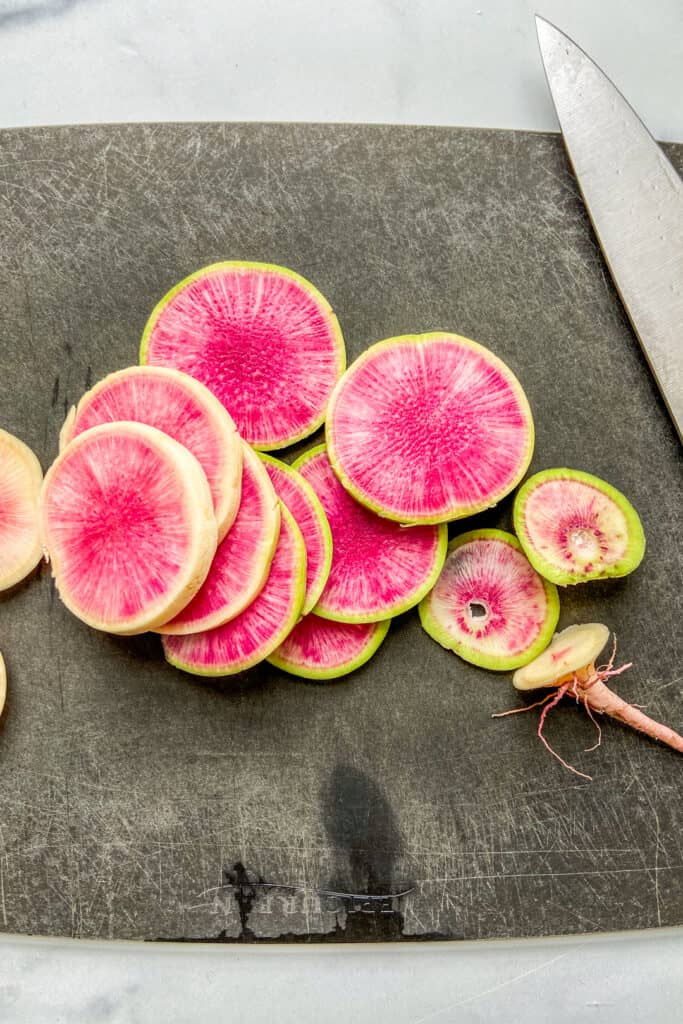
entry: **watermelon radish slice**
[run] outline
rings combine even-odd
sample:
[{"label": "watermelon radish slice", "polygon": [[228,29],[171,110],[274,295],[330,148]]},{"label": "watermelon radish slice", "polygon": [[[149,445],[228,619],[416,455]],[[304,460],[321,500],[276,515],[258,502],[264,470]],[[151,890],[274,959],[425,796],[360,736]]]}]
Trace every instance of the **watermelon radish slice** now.
[{"label": "watermelon radish slice", "polygon": [[217,530],[211,494],[205,475],[197,460],[182,445],[154,427],[132,422],[99,425],[77,436],[61,453],[46,474],[41,496],[41,524],[43,540],[62,601],[75,615],[94,628],[117,634],[134,634],[153,629],[176,614],[197,592],[207,573],[216,550]]},{"label": "watermelon radish slice", "polygon": [[332,537],[329,525],[321,504],[309,483],[292,467],[268,455],[260,455],[277,494],[292,514],[304,538],[307,556],[307,586],[302,615],[308,615],[317,603],[329,575],[332,559]]},{"label": "watermelon radish slice", "polygon": [[341,622],[368,623],[391,618],[416,605],[435,583],[445,559],[447,544],[447,526],[419,526],[408,528],[381,518],[356,502],[342,486],[332,468],[324,445],[312,449],[295,462],[294,466],[310,484],[320,500],[330,525],[333,542],[333,556],[329,577],[315,610],[316,615]]},{"label": "watermelon radish slice", "polygon": [[1,714],[5,706],[7,690],[7,679],[5,663],[2,655],[0,652],[0,714]]},{"label": "watermelon radish slice", "polygon": [[468,516],[494,505],[517,485],[529,464],[533,449],[534,431],[530,408],[519,381],[501,360],[478,343],[454,334],[435,333],[391,338],[373,345],[354,362],[336,386],[330,402],[325,431],[330,460],[342,483],[356,499],[380,515],[404,523],[437,523]]},{"label": "watermelon radish slice", "polygon": [[133,366],[111,374],[98,383],[81,398],[77,406],[71,410],[60,435],[60,449],[84,431],[104,422],[137,421],[158,428],[186,447],[198,460],[207,477],[212,494],[219,539],[223,538],[232,524],[239,508],[242,464],[242,446],[234,423],[225,409],[207,388],[186,374],[167,368]]},{"label": "watermelon radish slice", "polygon": [[42,470],[38,459],[28,446],[8,432],[0,429],[0,591],[8,589],[21,581],[33,570],[43,557],[43,553],[39,530],[38,502],[43,478]]},{"label": "watermelon radish slice", "polygon": [[383,641],[389,628],[390,619],[375,623],[359,624],[333,622],[312,614],[305,617],[297,624],[283,643],[268,659],[270,663],[289,674],[308,679],[327,680],[343,677],[365,664],[377,650]]},{"label": "watermelon radish slice", "polygon": [[527,557],[537,571],[557,585],[570,585],[590,580],[626,576],[639,565],[645,553],[645,537],[638,514],[624,495],[605,481],[586,472],[567,469],[551,469],[537,473],[527,480],[516,495],[513,512],[515,529]]},{"label": "watermelon radish slice", "polygon": [[419,613],[423,628],[433,639],[465,660],[482,667],[499,671],[513,670],[532,661],[550,642],[559,617],[559,599],[555,586],[541,577],[529,563],[515,537],[498,529],[482,529],[465,533],[451,541],[443,570],[433,590],[421,603]]},{"label": "watermelon radish slice", "polygon": [[139,361],[183,370],[205,384],[232,414],[242,437],[258,449],[268,450],[283,447],[309,435],[322,424],[333,387],[346,366],[345,346],[338,321],[327,301],[313,285],[292,271],[275,265],[235,261],[210,265],[185,278],[159,301],[144,330]]},{"label": "watermelon radish slice", "polygon": [[237,673],[252,667],[267,657],[281,644],[300,616],[306,589],[306,548],[301,534],[290,512],[283,505],[280,534],[267,582],[255,600],[238,616],[216,628],[183,636],[163,636],[162,641],[166,658],[174,666],[192,674],[208,676],[223,676]]},{"label": "watermelon radish slice", "polygon": [[159,627],[158,632],[179,635],[194,633],[216,627],[240,614],[257,597],[268,577],[280,530],[280,504],[265,468],[256,453],[243,441],[243,459],[242,498],[235,522],[226,537],[219,545],[205,582],[194,598],[176,617]]}]

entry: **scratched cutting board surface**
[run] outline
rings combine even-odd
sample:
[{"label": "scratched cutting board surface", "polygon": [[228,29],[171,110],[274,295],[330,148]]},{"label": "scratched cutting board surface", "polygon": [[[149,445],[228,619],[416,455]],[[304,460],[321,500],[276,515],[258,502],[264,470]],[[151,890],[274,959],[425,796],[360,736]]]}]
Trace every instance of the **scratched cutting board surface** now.
[{"label": "scratched cutting board surface", "polygon": [[[493,721],[492,713],[520,705],[509,679],[469,666],[428,639],[413,612],[397,619],[376,659],[344,682],[302,683],[266,666],[237,678],[203,682],[166,666],[157,637],[113,638],[87,629],[62,608],[45,568],[0,602],[0,642],[9,670],[9,697],[0,725],[0,929],[9,932],[108,938],[328,940],[425,937],[492,938],[683,924],[683,760],[615,723],[604,723],[602,747],[589,754],[594,727],[570,700],[555,710],[546,733],[559,752],[595,779],[589,782],[570,774],[545,751],[535,736],[537,712]],[[628,579],[563,592],[561,626],[583,620],[604,620],[619,636],[619,657],[635,665],[615,681],[622,696],[683,728],[680,618],[682,495],[679,445],[599,253],[557,135],[423,128],[260,125],[151,125],[19,130],[0,132],[0,425],[23,438],[48,466],[66,410],[95,379],[136,360],[139,337],[152,306],[171,285],[203,264],[238,258],[280,263],[296,269],[320,287],[338,313],[351,359],[376,339],[442,328],[471,336],[497,352],[520,376],[535,414],[537,441],[532,470],[561,464],[593,471],[627,492],[642,516],[649,546],[643,566]],[[511,526],[509,499],[468,524]],[[362,894],[408,894],[373,902],[321,895],[320,889]],[[681,169],[683,145],[667,150]]]}]

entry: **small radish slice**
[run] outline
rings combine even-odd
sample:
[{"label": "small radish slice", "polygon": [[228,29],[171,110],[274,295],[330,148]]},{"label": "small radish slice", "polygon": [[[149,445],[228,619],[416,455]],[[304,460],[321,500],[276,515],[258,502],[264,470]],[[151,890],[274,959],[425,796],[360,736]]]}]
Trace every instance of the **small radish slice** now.
[{"label": "small radish slice", "polygon": [[166,658],[174,666],[189,673],[205,676],[223,676],[237,673],[252,667],[269,656],[282,642],[299,618],[305,594],[306,582],[306,556],[303,538],[290,512],[283,505],[279,539],[266,584],[252,603],[238,616],[214,629],[182,636],[164,636],[162,641]]},{"label": "small radish slice", "polygon": [[404,523],[435,523],[465,517],[495,505],[519,483],[529,464],[533,450],[534,430],[530,407],[520,383],[506,364],[481,344],[448,332],[389,338],[370,347],[350,366],[332,393],[326,423],[326,437],[331,463],[345,487],[356,499],[380,515]]},{"label": "small radish slice", "polygon": [[330,525],[333,541],[332,565],[326,585],[314,610],[317,615],[339,622],[368,623],[391,618],[416,605],[435,583],[444,562],[447,544],[446,525],[405,527],[380,517],[355,501],[338,481],[324,445],[312,449],[295,462],[294,466],[310,484],[320,500]]},{"label": "small radish slice", "polygon": [[532,661],[550,642],[559,617],[559,599],[555,586],[541,577],[529,563],[515,537],[497,529],[482,529],[462,534],[450,543],[444,568],[434,588],[420,605],[419,613],[423,628],[433,639],[465,660],[481,667],[499,671],[511,670]]},{"label": "small radish slice", "polygon": [[332,537],[329,525],[322,506],[313,489],[303,476],[290,466],[268,455],[260,455],[278,496],[292,513],[306,543],[307,563],[307,589],[302,615],[309,615],[319,599],[329,575],[332,559]]},{"label": "small radish slice", "polygon": [[258,449],[279,449],[309,435],[322,424],[332,390],[346,365],[345,347],[338,321],[328,302],[312,284],[290,269],[268,264],[234,261],[210,265],[185,278],[162,298],[153,311],[142,335],[140,363],[176,367],[203,382],[232,414],[242,437]]},{"label": "small radish slice", "polygon": [[0,591],[6,590],[23,580],[36,566],[43,556],[39,527],[38,503],[43,477],[41,466],[36,456],[26,444],[4,430],[0,430]]},{"label": "small radish slice", "polygon": [[2,655],[0,652],[0,714],[1,714],[5,706],[7,690],[7,677],[5,663]]},{"label": "small radish slice", "polygon": [[194,598],[175,618],[159,627],[158,631],[164,634],[183,635],[214,628],[236,617],[255,599],[267,580],[278,539],[280,527],[280,504],[265,467],[250,446],[243,442],[243,459],[242,498],[236,519],[228,534],[219,545],[205,582]]},{"label": "small radish slice", "polygon": [[309,614],[297,624],[283,643],[267,660],[274,666],[290,674],[306,679],[329,680],[345,676],[362,666],[373,656],[383,641],[389,628],[390,620],[365,624],[338,623]]},{"label": "small radish slice", "polygon": [[212,494],[219,539],[225,536],[236,515],[240,499],[242,448],[234,422],[223,406],[206,387],[188,375],[169,368],[132,366],[108,375],[83,396],[67,418],[60,434],[60,449],[85,430],[106,422],[133,421],[156,427],[186,447],[198,460],[207,477]]},{"label": "small radish slice", "polygon": [[155,628],[178,612],[197,592],[207,573],[216,550],[217,528],[207,479],[197,460],[182,445],[155,428],[132,421],[97,426],[76,437],[61,453],[46,474],[41,497],[41,523],[44,543],[60,595],[66,606],[88,625],[114,634],[136,634]]},{"label": "small radish slice", "polygon": [[591,580],[626,576],[639,565],[645,553],[645,537],[637,512],[622,493],[601,479],[583,471],[559,468],[542,471],[530,477],[517,493],[513,510],[515,529],[528,559],[538,572],[557,585],[569,585]]},{"label": "small radish slice", "polygon": [[598,623],[586,623],[567,627],[560,633],[555,635],[550,645],[537,657],[513,674],[513,686],[520,691],[528,691],[553,685],[559,679],[577,672],[594,663],[609,639],[609,630],[605,625]]}]

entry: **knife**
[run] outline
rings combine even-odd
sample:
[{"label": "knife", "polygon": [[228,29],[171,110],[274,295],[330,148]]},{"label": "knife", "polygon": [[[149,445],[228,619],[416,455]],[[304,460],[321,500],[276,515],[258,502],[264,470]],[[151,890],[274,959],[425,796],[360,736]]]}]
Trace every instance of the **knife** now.
[{"label": "knife", "polygon": [[537,15],[536,24],[542,59],[567,151],[585,204],[612,277],[678,433],[683,444],[683,184],[670,162],[621,93],[584,51],[554,25]]}]

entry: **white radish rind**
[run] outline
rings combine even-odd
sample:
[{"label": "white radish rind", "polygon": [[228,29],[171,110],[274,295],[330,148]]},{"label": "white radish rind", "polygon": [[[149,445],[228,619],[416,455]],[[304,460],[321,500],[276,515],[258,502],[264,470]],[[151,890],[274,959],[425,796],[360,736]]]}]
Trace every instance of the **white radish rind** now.
[{"label": "white radish rind", "polygon": [[310,282],[287,268],[265,263],[229,261],[202,268],[180,282],[163,297],[153,311],[144,330],[140,352],[141,364],[171,366],[202,380],[234,417],[241,436],[259,450],[279,449],[304,438],[322,425],[333,388],[346,366],[345,345],[337,319],[328,302]]},{"label": "white radish rind", "polygon": [[226,536],[239,508],[242,464],[242,445],[234,422],[225,408],[203,384],[180,371],[163,367],[132,366],[108,375],[86,393],[68,415],[60,434],[60,450],[81,433],[103,423],[135,421],[160,429],[184,446],[196,457],[205,473],[212,493],[219,540]]},{"label": "white radish rind", "polygon": [[307,616],[317,604],[329,576],[333,552],[331,531],[323,508],[313,489],[303,476],[291,466],[263,453],[262,459],[276,492],[292,514],[303,536],[307,553],[307,582],[306,595],[302,615]]},{"label": "white radish rind", "polygon": [[282,507],[281,529],[268,580],[258,596],[241,614],[215,629],[182,636],[163,636],[162,641],[165,655],[170,664],[188,673],[201,676],[227,676],[247,670],[267,658],[284,640],[296,623],[301,613],[306,587],[306,550],[302,536],[292,516],[286,508]]},{"label": "white radish rind", "polygon": [[202,586],[195,596],[176,617],[158,628],[159,633],[173,635],[185,635],[215,628],[236,617],[256,598],[267,581],[280,530],[281,506],[267,472],[259,456],[243,441],[243,469],[242,498],[236,519],[228,534],[218,546],[212,565]]},{"label": "white radish rind", "polygon": [[594,475],[582,471],[563,468],[555,468],[536,473],[525,482],[516,495],[513,510],[515,530],[529,561],[544,577],[561,586],[577,584],[585,581],[626,576],[639,565],[645,553],[645,537],[638,514],[626,497],[614,487]]},{"label": "white radish rind", "polygon": [[294,466],[310,484],[320,500],[330,525],[333,543],[332,565],[325,587],[314,610],[315,614],[338,622],[369,623],[392,618],[417,605],[434,584],[444,563],[447,545],[447,528],[445,524],[407,527],[380,517],[356,501],[342,486],[332,468],[325,445],[313,448],[295,461]]},{"label": "white radish rind", "polygon": [[495,505],[520,482],[531,460],[535,438],[531,410],[521,385],[507,365],[485,347],[459,335],[437,332],[386,339],[371,346],[351,365],[337,385],[330,400],[326,424],[326,440],[331,464],[345,488],[360,502],[379,515],[401,523],[418,524],[440,523],[468,516]]},{"label": "white radish rind", "polygon": [[203,583],[216,550],[217,530],[211,493],[204,473],[195,457],[176,441],[154,427],[132,422],[99,425],[78,436],[64,449],[47,472],[41,494],[41,526],[43,541],[62,602],[80,619],[97,630],[127,635],[153,630],[181,610]]},{"label": "white radish rind", "polygon": [[2,655],[0,652],[0,713],[1,715],[5,705],[7,692],[7,676],[5,663]]},{"label": "white radish rind", "polygon": [[38,564],[43,556],[39,525],[38,502],[43,479],[42,469],[36,456],[26,444],[4,430],[0,430],[0,591],[8,589],[25,579]]},{"label": "white radish rind", "polygon": [[310,614],[300,620],[283,643],[268,659],[271,664],[285,672],[301,678],[324,681],[344,677],[364,665],[376,652],[386,637],[391,620],[365,624],[339,623]]},{"label": "white radish rind", "polygon": [[529,563],[515,537],[501,530],[482,529],[468,532],[454,539],[449,545],[447,558],[437,583],[420,605],[419,614],[423,628],[433,639],[468,662],[494,671],[509,671],[530,662],[549,644],[559,617],[559,600],[556,587],[539,575]]}]

